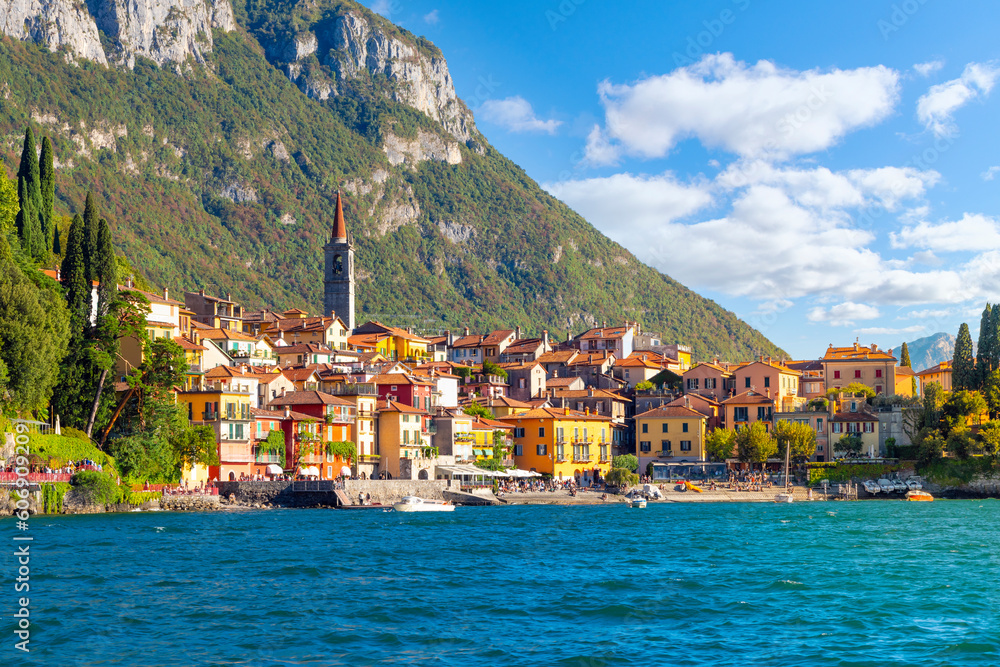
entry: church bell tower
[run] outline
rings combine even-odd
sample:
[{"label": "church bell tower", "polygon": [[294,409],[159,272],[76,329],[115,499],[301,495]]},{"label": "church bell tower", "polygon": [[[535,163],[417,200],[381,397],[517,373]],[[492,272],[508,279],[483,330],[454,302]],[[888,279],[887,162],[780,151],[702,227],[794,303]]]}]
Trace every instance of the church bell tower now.
[{"label": "church bell tower", "polygon": [[328,317],[332,311],[345,323],[349,332],[355,328],[354,246],[345,224],[340,193],[338,191],[331,240],[324,246],[325,260],[324,283],[324,309],[323,316]]}]

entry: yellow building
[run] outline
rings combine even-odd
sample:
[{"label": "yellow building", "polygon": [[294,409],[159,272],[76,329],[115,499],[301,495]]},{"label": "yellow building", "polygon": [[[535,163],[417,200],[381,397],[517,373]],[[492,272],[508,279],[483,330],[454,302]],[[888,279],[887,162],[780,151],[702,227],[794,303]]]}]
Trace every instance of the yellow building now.
[{"label": "yellow building", "polygon": [[952,361],[944,361],[930,368],[921,371],[916,374],[919,384],[920,394],[923,395],[925,387],[930,384],[935,382],[942,386],[945,391],[952,391]]},{"label": "yellow building", "polygon": [[513,462],[510,456],[502,455],[504,453],[513,451],[513,441],[511,437],[514,427],[504,422],[483,417],[476,417],[471,424],[472,444],[472,452],[474,460],[482,460],[494,458],[494,450],[497,445],[502,451],[500,458],[512,464]]},{"label": "yellow building", "polygon": [[432,361],[432,357],[429,351],[430,341],[411,332],[406,330],[372,321],[355,328],[353,335],[348,338],[348,345],[360,351],[377,351],[391,361],[402,361],[406,360],[420,362]]},{"label": "yellow building", "polygon": [[393,479],[433,479],[433,466],[438,457],[435,448],[431,444],[432,429],[430,415],[424,410],[394,401],[378,400],[377,445],[379,459],[379,477]]},{"label": "yellow building", "polygon": [[204,366],[204,353],[207,349],[203,346],[193,342],[186,337],[178,337],[175,340],[185,352],[185,358],[188,365],[188,368],[185,374],[185,389],[194,389],[201,386],[205,371]]},{"label": "yellow building", "polygon": [[637,449],[640,473],[644,472],[647,464],[654,461],[665,462],[681,460],[694,461],[706,461],[705,445],[706,415],[686,407],[662,406],[635,416]]},{"label": "yellow building", "polygon": [[914,396],[914,379],[917,375],[910,367],[900,366],[896,366],[895,393],[899,395],[910,396]]},{"label": "yellow building", "polygon": [[514,459],[518,468],[550,474],[559,479],[575,479],[580,485],[589,485],[604,477],[611,469],[612,426],[610,418],[563,408],[543,408],[531,409],[524,413],[505,417],[500,420],[513,426]]},{"label": "yellow building", "polygon": [[255,406],[257,395],[256,382],[246,382],[240,377],[233,377],[227,381],[208,377],[198,388],[189,388],[176,394],[178,403],[186,408],[188,419],[192,426],[209,425],[215,433],[221,465],[210,467],[211,479],[224,480],[238,478],[241,473],[250,474],[254,458],[251,449],[253,438],[252,429],[254,418],[250,410]]},{"label": "yellow building", "polygon": [[839,440],[846,435],[855,435],[860,437],[862,441],[861,455],[867,457],[878,457],[880,453],[880,427],[877,415],[858,408],[858,410],[851,412],[838,412],[829,419],[830,437],[829,435],[830,448],[835,456],[843,456],[844,452],[839,448]]}]

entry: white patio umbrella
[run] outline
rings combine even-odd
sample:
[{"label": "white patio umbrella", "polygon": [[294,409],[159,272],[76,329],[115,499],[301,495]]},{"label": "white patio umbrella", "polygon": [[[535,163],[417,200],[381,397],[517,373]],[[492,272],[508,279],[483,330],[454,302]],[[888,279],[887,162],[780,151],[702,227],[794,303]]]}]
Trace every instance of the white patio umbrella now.
[{"label": "white patio umbrella", "polygon": [[315,466],[310,466],[304,470],[303,474],[310,476],[315,476],[319,477],[320,473],[319,469]]},{"label": "white patio umbrella", "polygon": [[283,473],[283,469],[278,465],[273,463],[267,465],[266,470],[266,474],[271,475],[279,475]]},{"label": "white patio umbrella", "polygon": [[350,467],[346,466],[341,467],[340,475],[349,477],[352,475],[352,471]]}]

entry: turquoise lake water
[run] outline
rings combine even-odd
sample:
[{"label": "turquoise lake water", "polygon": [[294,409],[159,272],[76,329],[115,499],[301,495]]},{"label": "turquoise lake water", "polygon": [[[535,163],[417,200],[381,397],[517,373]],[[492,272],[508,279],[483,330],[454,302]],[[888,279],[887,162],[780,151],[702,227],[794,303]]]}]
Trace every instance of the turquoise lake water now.
[{"label": "turquoise lake water", "polygon": [[[580,665],[1000,665],[1000,501],[974,501],[759,504],[651,504],[643,511],[620,506],[459,508],[451,514],[407,514],[321,510],[280,510],[197,514],[147,513],[31,518],[32,653],[14,652],[10,616],[15,604],[13,547],[4,548],[3,641],[0,664],[74,665]],[[11,519],[0,521],[9,546],[15,531]]]}]

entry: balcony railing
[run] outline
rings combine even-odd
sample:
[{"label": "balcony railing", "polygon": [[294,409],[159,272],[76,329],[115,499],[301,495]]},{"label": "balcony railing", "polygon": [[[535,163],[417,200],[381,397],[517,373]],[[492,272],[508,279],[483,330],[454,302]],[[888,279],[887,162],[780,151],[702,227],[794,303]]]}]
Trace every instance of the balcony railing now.
[{"label": "balcony railing", "polygon": [[336,396],[377,396],[377,386],[373,383],[335,383],[329,387],[330,389],[329,393]]},{"label": "balcony railing", "polygon": [[324,463],[324,458],[323,454],[311,453],[300,457],[300,461],[306,463],[315,464]]},{"label": "balcony railing", "polygon": [[254,458],[248,446],[244,445],[232,445],[222,444],[220,448],[220,459],[224,462],[253,462]]},{"label": "balcony railing", "polygon": [[254,462],[259,463],[281,463],[281,458],[280,454],[276,453],[261,452],[257,451],[254,455]]},{"label": "balcony railing", "polygon": [[355,422],[355,417],[353,413],[343,414],[345,413],[336,414],[338,413],[329,413],[325,415],[325,422],[330,423],[351,424]]},{"label": "balcony railing", "polygon": [[202,364],[189,364],[189,368],[188,373],[204,373]]},{"label": "balcony railing", "polygon": [[202,413],[203,421],[216,421],[219,416],[219,412],[209,411],[205,411]]}]

